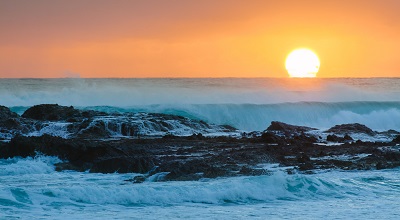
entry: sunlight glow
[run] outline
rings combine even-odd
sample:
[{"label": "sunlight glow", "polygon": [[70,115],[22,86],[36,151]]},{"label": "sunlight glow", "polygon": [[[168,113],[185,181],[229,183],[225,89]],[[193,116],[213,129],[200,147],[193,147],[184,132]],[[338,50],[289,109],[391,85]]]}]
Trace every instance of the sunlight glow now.
[{"label": "sunlight glow", "polygon": [[308,49],[298,49],[291,52],[286,59],[286,69],[288,72],[290,77],[299,77],[303,78],[310,77],[316,77],[316,75],[318,71],[320,66],[320,62],[318,56],[312,51]]}]

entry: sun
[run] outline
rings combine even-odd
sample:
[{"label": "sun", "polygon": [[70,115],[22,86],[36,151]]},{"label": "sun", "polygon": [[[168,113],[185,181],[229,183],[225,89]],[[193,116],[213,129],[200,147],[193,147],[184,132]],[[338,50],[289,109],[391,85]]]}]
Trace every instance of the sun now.
[{"label": "sun", "polygon": [[291,52],[286,59],[286,63],[285,65],[287,70],[290,77],[295,77],[306,78],[316,77],[316,75],[318,71],[320,66],[320,62],[318,56],[312,51],[311,50],[302,48],[303,49],[297,49]]}]

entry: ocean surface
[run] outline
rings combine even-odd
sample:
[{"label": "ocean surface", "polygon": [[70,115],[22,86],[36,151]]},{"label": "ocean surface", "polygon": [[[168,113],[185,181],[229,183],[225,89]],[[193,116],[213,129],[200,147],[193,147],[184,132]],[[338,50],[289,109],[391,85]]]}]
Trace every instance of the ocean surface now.
[{"label": "ocean surface", "polygon": [[[59,172],[54,171],[54,164],[60,162],[58,158],[41,155],[34,158],[13,158],[0,160],[0,219],[194,219],[400,219],[400,169],[364,171],[345,171],[331,170],[309,175],[301,174],[288,175],[275,165],[264,165],[273,171],[271,175],[262,176],[208,179],[197,181],[152,182],[151,179],[141,184],[135,184],[125,181],[138,174],[98,174],[67,171]],[[391,129],[400,131],[400,78],[283,79],[265,78],[246,79],[228,78],[223,79],[0,79],[0,105],[5,105],[21,115],[28,107],[38,104],[50,104],[71,105],[80,109],[91,109],[109,112],[149,112],[175,114],[216,124],[232,125],[242,131],[264,131],[272,120],[324,129],[338,124],[359,122],[379,132]]]}]

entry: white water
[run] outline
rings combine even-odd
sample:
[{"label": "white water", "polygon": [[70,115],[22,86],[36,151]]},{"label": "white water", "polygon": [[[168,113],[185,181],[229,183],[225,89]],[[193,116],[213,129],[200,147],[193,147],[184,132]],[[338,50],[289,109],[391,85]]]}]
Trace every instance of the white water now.
[{"label": "white water", "polygon": [[35,158],[0,160],[0,218],[51,219],[156,219],[164,218],[181,219],[191,218],[200,219],[210,218],[217,219],[239,219],[250,218],[263,219],[267,218],[336,219],[399,219],[400,174],[400,169],[377,171],[345,172],[334,171],[310,175],[288,175],[281,171],[276,171],[270,176],[224,178],[191,182],[145,182],[141,185],[123,181],[137,174],[99,174],[72,172],[55,172],[53,164],[60,161],[56,158],[40,156]]}]

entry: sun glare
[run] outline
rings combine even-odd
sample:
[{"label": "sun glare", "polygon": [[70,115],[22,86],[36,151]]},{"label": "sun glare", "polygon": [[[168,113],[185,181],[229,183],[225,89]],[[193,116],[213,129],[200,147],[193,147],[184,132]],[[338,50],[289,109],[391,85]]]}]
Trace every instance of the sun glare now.
[{"label": "sun glare", "polygon": [[320,63],[318,56],[312,51],[308,49],[298,49],[291,52],[286,59],[286,70],[287,70],[290,77],[295,77],[306,78],[316,77],[316,75],[319,69]]}]

